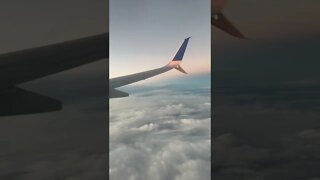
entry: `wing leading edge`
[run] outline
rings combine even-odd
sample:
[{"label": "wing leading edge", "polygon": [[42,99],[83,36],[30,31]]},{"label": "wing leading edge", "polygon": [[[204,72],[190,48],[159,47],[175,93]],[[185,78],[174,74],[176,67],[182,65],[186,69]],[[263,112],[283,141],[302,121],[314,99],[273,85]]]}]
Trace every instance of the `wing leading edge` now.
[{"label": "wing leading edge", "polygon": [[114,88],[116,88],[121,87],[130,84],[143,80],[147,79],[152,77],[166,72],[172,69],[176,69],[181,72],[187,74],[186,72],[180,65],[185,53],[189,40],[192,37],[187,37],[183,42],[173,59],[166,65],[162,67],[151,70],[133,74],[119,77],[110,79],[109,82],[109,98],[116,98],[125,97],[129,96],[129,94],[125,92],[120,91]]},{"label": "wing leading edge", "polygon": [[108,33],[97,35],[74,40],[25,50],[4,54],[0,55],[0,87],[6,87],[15,85],[30,81],[73,68],[109,57],[109,37]]}]

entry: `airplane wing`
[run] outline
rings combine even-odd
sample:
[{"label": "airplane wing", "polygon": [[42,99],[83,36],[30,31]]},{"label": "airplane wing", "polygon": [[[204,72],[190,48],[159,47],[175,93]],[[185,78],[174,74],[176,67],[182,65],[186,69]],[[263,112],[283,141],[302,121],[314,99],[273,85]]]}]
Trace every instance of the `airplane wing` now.
[{"label": "airplane wing", "polygon": [[110,79],[109,82],[109,98],[116,98],[125,97],[129,96],[129,94],[125,92],[120,91],[114,88],[116,88],[121,87],[130,84],[158,75],[168,71],[172,69],[176,69],[183,73],[187,74],[186,73],[182,68],[180,65],[187,47],[190,37],[185,39],[175,56],[172,61],[171,61],[166,65],[162,67],[151,70],[138,73],[120,77]]},{"label": "airplane wing", "polygon": [[43,77],[66,70],[109,57],[109,37],[108,33],[98,35],[69,41],[46,46],[29,49],[0,55],[0,116],[46,112],[60,110],[62,107],[61,103],[57,100],[16,87],[16,85]]},{"label": "airplane wing", "polygon": [[221,13],[214,14],[212,15],[211,20],[211,24],[217,27],[223,31],[231,35],[242,39],[246,39],[246,38],[231,22],[220,12]]},{"label": "airplane wing", "polygon": [[53,111],[61,110],[62,106],[61,102],[52,98],[39,94],[29,91],[17,87],[13,87],[8,90],[3,90],[0,94],[0,116],[18,115],[36,113],[46,112]]},{"label": "airplane wing", "polygon": [[108,32],[104,34],[102,34],[61,43],[40,47],[0,55],[0,88],[4,86],[10,86],[26,82],[56,73],[76,67],[105,58],[109,57],[109,39]]}]

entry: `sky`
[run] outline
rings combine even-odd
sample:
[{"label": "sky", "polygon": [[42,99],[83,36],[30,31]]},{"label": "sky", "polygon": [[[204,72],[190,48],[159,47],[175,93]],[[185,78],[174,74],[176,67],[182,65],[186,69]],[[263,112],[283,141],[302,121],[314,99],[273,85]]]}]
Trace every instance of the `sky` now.
[{"label": "sky", "polygon": [[[210,37],[210,14],[209,1],[179,0],[170,1],[168,0],[163,1],[151,0],[137,0],[129,1],[121,0],[117,1],[113,0],[110,4],[110,78],[157,68],[165,65],[172,59],[185,38],[192,36],[189,43],[182,66],[189,74],[210,73]],[[179,73],[172,71],[155,78],[152,78],[149,82],[171,76],[179,75]]]},{"label": "sky", "polygon": [[232,37],[213,27],[212,34],[213,82],[214,92],[213,105],[214,113],[212,125],[213,139],[213,178],[217,180],[240,179],[258,179],[267,180],[288,179],[296,180],[304,179],[309,180],[320,179],[318,168],[320,163],[318,159],[320,150],[319,141],[320,124],[319,119],[320,98],[319,87],[320,78],[319,69],[319,55],[318,51],[320,34],[319,18],[320,14],[318,10],[319,2],[312,0],[300,1],[296,0],[264,1],[239,0],[230,2],[224,13],[250,40],[240,40]]},{"label": "sky", "polygon": [[189,73],[186,75],[174,70],[135,84],[119,88],[130,94],[128,98],[110,99],[110,112],[109,125],[110,129],[109,142],[109,170],[110,180],[128,179],[137,180],[192,180],[196,179],[207,180],[211,179],[211,141],[210,132],[211,116],[210,107],[211,103],[210,98],[211,86],[210,79],[211,58],[210,37],[211,33],[210,20],[210,1],[178,0],[136,0],[132,1],[116,0],[110,0],[110,78],[148,70],[164,66],[172,59],[185,38],[192,36],[190,40],[181,66]]},{"label": "sky", "polygon": [[[107,178],[108,146],[107,99],[107,59],[100,61],[20,85],[20,87],[61,100],[63,104],[63,110],[56,112],[8,117],[0,117],[0,179],[21,179],[25,180],[44,179],[85,179],[99,180]],[[108,32],[108,1],[100,0],[96,1],[88,0],[71,0],[67,1],[57,0],[31,0],[29,1],[2,1],[0,9],[0,17],[1,23],[0,38],[3,44],[0,48],[1,54],[18,50],[41,46]]]},{"label": "sky", "polygon": [[[319,42],[319,2],[315,0],[296,0],[262,1],[240,0],[230,2],[225,13],[250,40],[245,41],[236,39],[213,28],[212,38],[214,92],[213,147],[214,151],[213,162],[214,179],[301,179],[314,180],[319,179],[319,116],[319,56],[318,52]],[[60,99],[65,105],[63,111],[53,113],[0,118],[0,179],[48,179],[54,177],[62,179],[105,179],[108,155],[104,149],[108,149],[106,131],[107,124],[105,111],[106,103],[105,60],[25,84],[22,87]],[[1,53],[39,46],[106,32],[108,27],[108,1],[96,0],[78,0],[60,1],[42,0],[16,1],[2,1],[0,8],[1,29],[0,37],[3,44],[0,48]],[[195,93],[185,89],[181,94],[174,96],[171,106],[185,112],[193,111],[193,119],[202,120],[206,126],[206,106],[200,108],[189,102],[184,102],[179,105],[174,102],[182,99],[179,95],[192,94],[199,104],[207,102],[202,91]],[[189,119],[186,122],[196,129],[195,134],[202,134],[198,140],[200,146],[203,142],[206,148],[204,127]],[[140,92],[136,87],[131,86],[126,89],[137,93],[133,98],[142,98],[147,94],[150,101],[153,95],[159,95],[158,90]],[[170,38],[170,49],[173,53],[159,52],[171,58],[185,35],[174,41]],[[203,162],[196,158],[180,167],[195,169],[207,161],[205,156]],[[205,149],[182,148],[193,150],[188,152],[180,151],[190,159],[194,155],[207,154]],[[190,133],[194,131],[186,131],[179,118],[171,128]],[[165,125],[166,119],[163,124],[160,120],[154,127],[142,126],[143,133]],[[167,79],[166,85],[172,85],[171,81],[178,83],[184,83],[182,75],[175,79]],[[190,147],[187,142],[176,136],[171,136],[183,147]],[[165,89],[168,94],[176,92],[175,87]],[[150,68],[160,65],[170,59],[165,58]],[[159,108],[152,104],[150,111]],[[177,156],[177,163],[181,163],[181,156]],[[173,96],[167,96],[163,102],[167,101]],[[132,108],[129,102],[125,107]],[[191,66],[183,65],[186,70]],[[139,68],[128,71],[136,72]],[[169,146],[170,142],[163,142]],[[193,177],[191,173],[186,176]]]}]

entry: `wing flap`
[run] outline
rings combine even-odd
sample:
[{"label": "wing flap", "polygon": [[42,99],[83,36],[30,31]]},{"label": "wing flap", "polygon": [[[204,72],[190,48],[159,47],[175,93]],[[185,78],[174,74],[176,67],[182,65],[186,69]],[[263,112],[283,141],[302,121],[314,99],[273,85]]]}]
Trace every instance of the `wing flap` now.
[{"label": "wing flap", "polygon": [[46,96],[29,91],[16,87],[12,87],[12,88],[4,90],[0,93],[0,116],[20,115],[25,114],[38,113],[54,111],[61,110],[62,108],[61,102],[59,101]]},{"label": "wing flap", "polygon": [[114,89],[109,89],[109,98],[116,98],[127,97],[130,95],[128,93]]}]

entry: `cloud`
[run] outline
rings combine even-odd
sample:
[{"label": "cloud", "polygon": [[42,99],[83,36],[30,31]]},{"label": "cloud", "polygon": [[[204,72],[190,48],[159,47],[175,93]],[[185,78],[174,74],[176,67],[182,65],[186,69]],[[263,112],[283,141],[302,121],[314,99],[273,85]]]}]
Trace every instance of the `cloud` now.
[{"label": "cloud", "polygon": [[246,179],[298,179],[316,179],[318,172],[319,159],[320,143],[320,129],[310,129],[289,136],[280,140],[279,145],[260,147],[257,145],[250,144],[231,134],[223,134],[213,139],[213,174],[216,179],[229,179],[242,177]]},{"label": "cloud", "polygon": [[[214,179],[220,180],[231,179],[260,179],[264,180],[273,179],[290,179],[295,180],[316,178],[319,174],[317,168],[320,164],[318,152],[320,151],[320,132],[317,119],[319,107],[316,103],[309,103],[312,101],[317,101],[318,96],[317,93],[305,93],[308,92],[316,92],[317,86],[308,84],[307,86],[286,86],[286,88],[267,87],[264,89],[258,86],[250,88],[241,87],[217,88],[214,101],[215,105],[213,149],[213,173]],[[308,108],[302,106],[306,103]]]},{"label": "cloud", "polygon": [[300,80],[305,78],[298,79],[292,78],[278,82],[263,84],[265,82],[259,81],[252,81],[252,84],[239,85],[237,80],[224,82],[219,85],[219,80],[216,80],[216,85],[214,97],[213,146],[213,178],[217,180],[242,179],[276,180],[285,179],[299,180],[304,179],[315,179],[319,177],[318,168],[320,164],[319,157],[320,146],[319,143],[320,134],[318,117],[320,108],[319,103],[319,85],[315,82],[319,82],[317,76],[311,81]]},{"label": "cloud", "polygon": [[99,113],[95,112],[91,113],[85,112],[68,107],[62,112],[51,113],[51,118],[47,114],[27,116],[21,121],[21,117],[9,118],[10,122],[2,121],[2,124],[7,126],[1,128],[1,134],[9,135],[0,137],[7,143],[1,146],[0,155],[1,162],[0,169],[0,179],[22,179],[26,180],[37,179],[66,179],[70,180],[77,179],[102,179],[107,177],[108,156],[107,149],[108,140],[107,137],[107,125],[104,113]]},{"label": "cloud", "polygon": [[[310,26],[310,33],[304,33],[303,29],[291,28],[298,22],[296,17],[288,18],[284,14],[296,13],[295,9],[307,12],[316,12],[314,8],[297,6],[285,10],[280,6],[286,6],[289,2],[283,1],[275,7],[273,3],[267,2],[260,4],[250,1],[258,6],[271,8],[247,8],[254,11],[242,10],[235,3],[225,10],[229,18],[239,18],[234,20],[242,31],[249,36],[250,41],[243,41],[235,39],[214,29],[212,34],[214,38],[212,48],[214,65],[213,76],[214,96],[213,144],[214,148],[213,157],[213,175],[215,180],[236,179],[249,179],[270,180],[285,179],[300,180],[317,179],[319,175],[317,168],[320,164],[319,157],[316,152],[320,151],[317,139],[320,125],[319,120],[320,101],[319,97],[319,55],[317,47],[319,43],[319,36],[315,27],[311,21],[305,22],[303,27]],[[273,10],[278,8],[283,9],[277,12],[282,14],[282,18],[261,12],[252,12],[264,9]],[[268,33],[265,32],[266,27],[281,29],[289,29],[284,34],[267,29]],[[240,20],[250,19],[250,26]],[[294,21],[294,23],[281,23],[281,21]],[[262,24],[261,29],[257,28],[257,23]],[[241,17],[237,16],[241,10]],[[311,0],[308,6],[312,5]],[[297,36],[292,34],[301,34]]]},{"label": "cloud", "polygon": [[25,168],[26,174],[21,176],[20,179],[28,180],[39,179],[48,179],[48,177],[55,179],[78,180],[84,180],[88,179],[97,180],[103,178],[101,177],[106,177],[107,167],[106,169],[107,153],[98,155],[99,154],[87,155],[87,156],[76,152],[68,154],[64,154],[55,158],[50,161],[46,159],[41,160],[41,159],[31,164]]},{"label": "cloud", "polygon": [[101,66],[105,63],[104,61],[91,64],[41,79],[24,85],[25,88],[62,100],[64,106],[62,111],[46,113],[6,117],[1,117],[0,124],[0,179],[85,179],[107,179],[108,153],[108,132],[106,90],[105,68]]},{"label": "cloud", "polygon": [[[210,99],[208,95],[195,92],[191,94],[192,88],[178,91],[177,87],[145,87],[149,90],[145,92],[139,91],[134,93],[129,98],[116,100],[111,100],[110,107],[110,144],[109,148],[110,162],[110,167],[109,171],[111,180],[120,180],[124,179],[141,180],[147,180],[151,179],[158,180],[179,180],[210,179],[211,161],[211,145],[210,128],[211,124],[210,115]],[[206,91],[211,91],[207,87]],[[150,94],[145,97],[145,93]]]}]

